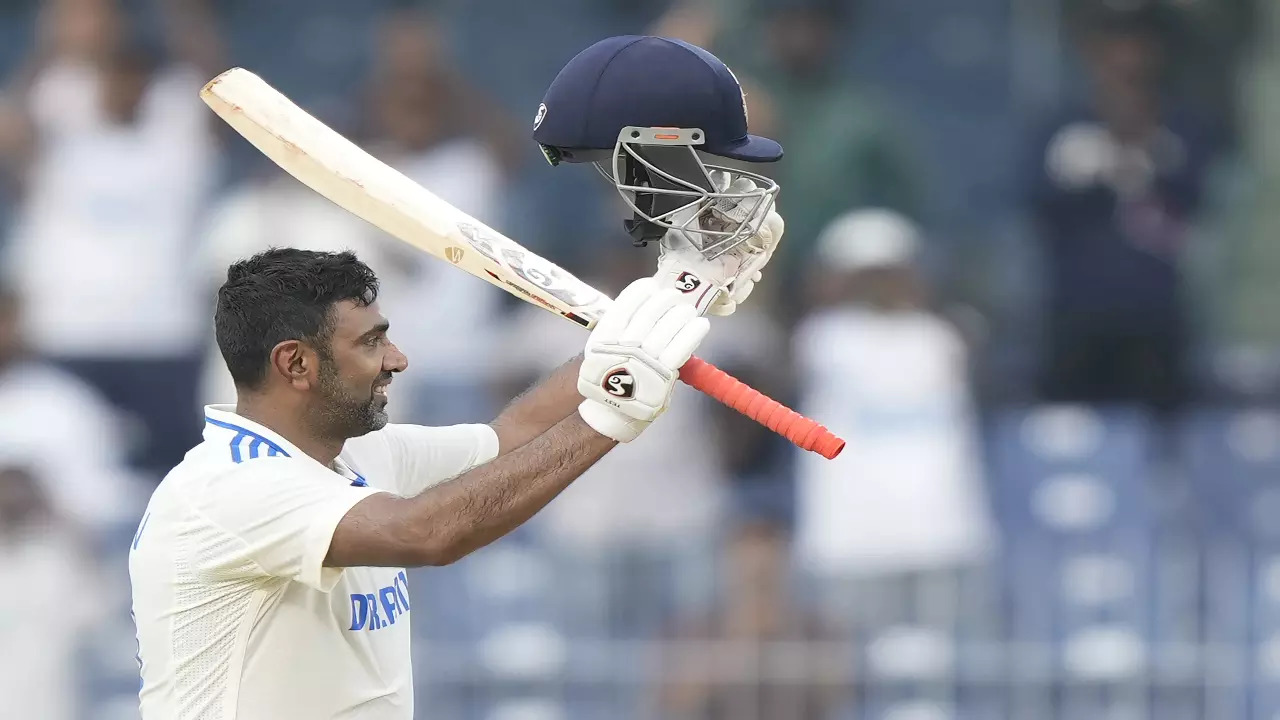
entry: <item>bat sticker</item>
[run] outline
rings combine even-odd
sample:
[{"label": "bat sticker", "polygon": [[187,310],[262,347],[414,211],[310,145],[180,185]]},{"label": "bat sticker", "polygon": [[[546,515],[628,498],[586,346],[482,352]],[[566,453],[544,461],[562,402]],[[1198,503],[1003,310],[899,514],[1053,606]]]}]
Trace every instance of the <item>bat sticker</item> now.
[{"label": "bat sticker", "polygon": [[457,227],[466,240],[479,252],[492,260],[500,262],[492,237],[482,233],[481,229],[467,223],[458,223]]},{"label": "bat sticker", "polygon": [[[500,236],[468,223],[458,223],[458,230],[476,250],[567,305],[578,307],[587,306],[598,299],[599,293],[568,275],[555,265]],[[530,293],[521,289],[521,293],[533,297]],[[513,283],[506,283],[514,287]]]}]

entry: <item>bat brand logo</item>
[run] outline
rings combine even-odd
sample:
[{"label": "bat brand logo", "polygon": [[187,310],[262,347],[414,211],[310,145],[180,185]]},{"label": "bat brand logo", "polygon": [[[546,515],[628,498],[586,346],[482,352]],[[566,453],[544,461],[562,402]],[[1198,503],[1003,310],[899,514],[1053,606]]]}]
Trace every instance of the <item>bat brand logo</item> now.
[{"label": "bat brand logo", "polygon": [[[457,226],[460,234],[477,252],[501,266],[503,270],[538,287],[540,292],[570,306],[583,307],[597,299],[598,293],[558,267],[506,238],[476,225],[460,222]],[[528,290],[520,287],[506,277],[499,278],[491,271],[487,271],[494,277],[550,308],[554,307]]]},{"label": "bat brand logo", "polygon": [[454,247],[447,247],[444,252],[446,258],[452,263],[456,265],[460,262],[464,255],[464,251],[460,248]]},{"label": "bat brand logo", "polygon": [[689,271],[685,271],[680,273],[675,282],[676,288],[684,293],[690,293],[697,289],[701,284],[701,280],[695,275]]},{"label": "bat brand logo", "polygon": [[547,112],[547,108],[545,104],[539,104],[538,108],[536,112],[533,125],[535,130],[539,127],[545,118]]},{"label": "bat brand logo", "polygon": [[623,399],[629,399],[635,396],[635,381],[632,375],[623,367],[609,372],[604,378],[602,385],[603,389],[612,396]]}]

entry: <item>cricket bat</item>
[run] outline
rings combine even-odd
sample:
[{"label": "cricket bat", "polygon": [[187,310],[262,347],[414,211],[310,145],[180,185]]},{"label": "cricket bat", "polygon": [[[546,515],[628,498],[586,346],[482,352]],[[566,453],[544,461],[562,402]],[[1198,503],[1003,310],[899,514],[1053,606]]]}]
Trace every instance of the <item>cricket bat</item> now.
[{"label": "cricket bat", "polygon": [[[211,80],[200,92],[202,100],[230,126],[283,169],[321,195],[388,234],[523,299],[590,330],[610,305],[611,299],[573,275],[456,208],[319,121],[251,71],[234,67]],[[802,416],[695,356],[679,370],[682,381],[783,435],[802,448],[833,459],[846,444],[820,424]]]}]

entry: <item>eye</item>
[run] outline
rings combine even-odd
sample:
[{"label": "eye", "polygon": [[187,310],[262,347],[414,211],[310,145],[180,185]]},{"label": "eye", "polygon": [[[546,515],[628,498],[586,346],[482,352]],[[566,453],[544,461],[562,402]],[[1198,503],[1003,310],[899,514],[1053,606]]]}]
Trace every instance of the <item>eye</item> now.
[{"label": "eye", "polygon": [[364,344],[369,347],[376,347],[381,345],[385,340],[385,335],[380,333],[369,336],[366,340]]}]

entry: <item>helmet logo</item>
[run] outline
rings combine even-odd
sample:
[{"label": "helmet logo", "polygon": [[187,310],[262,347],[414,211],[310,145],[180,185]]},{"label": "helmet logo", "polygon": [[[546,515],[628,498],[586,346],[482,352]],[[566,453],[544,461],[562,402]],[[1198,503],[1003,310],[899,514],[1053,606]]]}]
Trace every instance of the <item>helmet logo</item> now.
[{"label": "helmet logo", "polygon": [[536,130],[543,121],[546,115],[547,111],[546,105],[540,103],[535,116],[533,125]]}]

